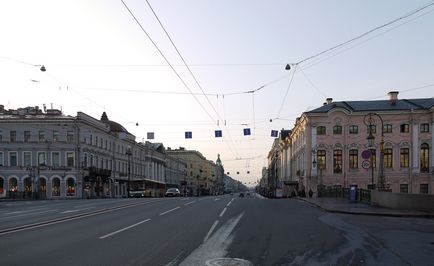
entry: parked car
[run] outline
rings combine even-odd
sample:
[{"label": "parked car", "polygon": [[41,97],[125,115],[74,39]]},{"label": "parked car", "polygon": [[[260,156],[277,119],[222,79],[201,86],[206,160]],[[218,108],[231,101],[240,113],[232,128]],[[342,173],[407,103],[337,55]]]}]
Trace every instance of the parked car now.
[{"label": "parked car", "polygon": [[166,191],[165,196],[168,197],[177,197],[181,195],[181,194],[178,188],[170,188]]}]

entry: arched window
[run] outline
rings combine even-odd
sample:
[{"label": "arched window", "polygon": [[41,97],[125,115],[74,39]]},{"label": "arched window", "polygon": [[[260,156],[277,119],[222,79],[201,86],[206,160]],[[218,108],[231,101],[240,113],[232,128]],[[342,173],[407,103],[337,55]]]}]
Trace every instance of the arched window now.
[{"label": "arched window", "polygon": [[388,168],[392,168],[393,166],[393,150],[389,148],[385,149],[384,150],[384,167]]},{"label": "arched window", "polygon": [[357,169],[358,167],[358,150],[356,149],[353,149],[349,150],[349,168],[352,169]]},{"label": "arched window", "polygon": [[4,180],[1,176],[0,178],[0,196],[2,196],[4,192]]},{"label": "arched window", "polygon": [[18,191],[18,188],[17,183],[18,183],[16,178],[12,178],[10,179],[9,180],[9,191],[16,192]]},{"label": "arched window", "polygon": [[30,177],[28,177],[24,179],[24,191],[27,192],[32,192],[32,181]]},{"label": "arched window", "polygon": [[422,145],[421,143],[420,156],[420,171],[424,173],[428,173],[429,171],[429,146],[427,143],[423,143]]},{"label": "arched window", "polygon": [[333,153],[333,173],[342,173],[342,150],[334,150]]},{"label": "arched window", "polygon": [[67,196],[75,196],[75,180],[72,178],[68,178],[66,183],[67,187],[66,186]]},{"label": "arched window", "polygon": [[53,197],[57,197],[60,196],[60,179],[58,178],[54,178],[52,181],[52,195]]}]

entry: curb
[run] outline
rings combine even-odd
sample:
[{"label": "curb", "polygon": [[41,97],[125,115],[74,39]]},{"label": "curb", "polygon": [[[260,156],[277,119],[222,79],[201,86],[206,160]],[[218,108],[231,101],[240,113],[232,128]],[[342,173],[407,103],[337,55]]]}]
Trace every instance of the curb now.
[{"label": "curb", "polygon": [[324,207],[320,204],[301,198],[296,198],[302,201],[312,205],[326,212],[334,213],[338,213],[356,215],[362,215],[375,216],[396,217],[400,217],[421,218],[434,218],[434,213],[422,213],[418,214],[414,213],[391,213],[379,212],[353,211],[337,209],[328,208]]}]

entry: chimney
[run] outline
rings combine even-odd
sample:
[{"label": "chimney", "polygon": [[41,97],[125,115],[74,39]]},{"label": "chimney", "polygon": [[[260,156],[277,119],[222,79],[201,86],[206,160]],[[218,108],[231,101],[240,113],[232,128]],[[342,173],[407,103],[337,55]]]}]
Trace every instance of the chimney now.
[{"label": "chimney", "polygon": [[391,103],[391,105],[395,105],[396,104],[398,100],[398,96],[399,92],[397,91],[391,91],[387,94],[389,95],[389,99]]},{"label": "chimney", "polygon": [[333,98],[327,98],[326,100],[326,104],[331,104],[333,102]]}]

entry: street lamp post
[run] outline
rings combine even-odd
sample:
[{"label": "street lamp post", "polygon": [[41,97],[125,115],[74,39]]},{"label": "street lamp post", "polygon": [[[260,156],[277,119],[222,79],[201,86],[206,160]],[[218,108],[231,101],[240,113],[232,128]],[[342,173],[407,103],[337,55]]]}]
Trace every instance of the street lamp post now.
[{"label": "street lamp post", "polygon": [[129,199],[130,195],[130,178],[131,170],[130,172],[131,157],[132,153],[131,148],[129,145],[127,148],[126,154],[128,157],[128,167],[127,172],[128,170],[127,176],[128,174],[127,191],[127,196]]},{"label": "street lamp post", "polygon": [[380,154],[379,171],[378,180],[378,190],[384,190],[385,186],[384,181],[385,183],[384,168],[384,125],[382,117],[376,113],[368,113],[364,118],[365,125],[369,126],[369,134],[367,138],[368,144],[370,148],[371,154],[370,159],[371,157],[371,179],[372,177],[371,183],[372,189],[374,189],[374,173],[373,156],[375,151],[374,146],[375,148],[375,137],[372,133],[372,126],[375,126],[375,116],[379,119],[381,123],[381,131]]}]

